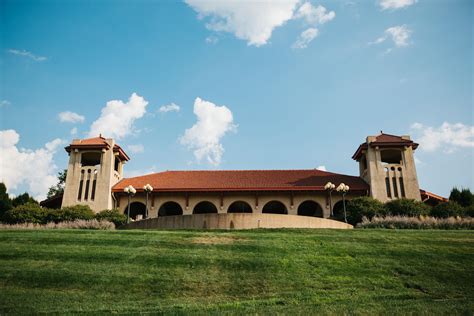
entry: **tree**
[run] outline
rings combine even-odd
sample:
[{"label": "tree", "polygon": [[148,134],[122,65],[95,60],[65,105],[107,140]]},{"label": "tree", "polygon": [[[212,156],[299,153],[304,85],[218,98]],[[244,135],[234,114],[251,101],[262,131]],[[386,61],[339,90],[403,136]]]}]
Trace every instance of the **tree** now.
[{"label": "tree", "polygon": [[63,169],[65,170],[59,172],[58,175],[58,183],[55,185],[50,187],[48,192],[47,194],[47,198],[51,198],[53,197],[64,193],[64,187],[67,175],[67,169]]},{"label": "tree", "polygon": [[388,202],[384,205],[385,211],[387,215],[398,216],[396,215],[403,216],[413,216],[426,215],[430,212],[430,207],[422,202],[409,199],[397,199]]},{"label": "tree", "polygon": [[455,202],[464,207],[468,207],[474,204],[474,194],[472,193],[471,193],[470,189],[465,188],[460,191],[460,190],[455,187],[456,188],[453,188],[449,197],[449,200]]},{"label": "tree", "polygon": [[2,218],[5,213],[6,212],[11,209],[12,209],[12,202],[7,192],[7,190],[6,186],[2,181],[0,184],[0,218]]},{"label": "tree", "polygon": [[362,222],[362,217],[366,217],[371,220],[376,215],[380,216],[384,214],[384,205],[379,201],[370,197],[359,197],[348,201],[347,206],[347,218],[349,223],[353,225],[358,224],[356,223]]},{"label": "tree", "polygon": [[437,205],[431,209],[430,215],[439,218],[446,218],[456,216],[462,216],[464,212],[464,211],[463,207],[456,202],[452,201],[447,202],[443,203]]},{"label": "tree", "polygon": [[13,199],[12,200],[12,206],[14,207],[25,204],[30,203],[38,204],[38,202],[26,192],[20,195],[19,195]]}]

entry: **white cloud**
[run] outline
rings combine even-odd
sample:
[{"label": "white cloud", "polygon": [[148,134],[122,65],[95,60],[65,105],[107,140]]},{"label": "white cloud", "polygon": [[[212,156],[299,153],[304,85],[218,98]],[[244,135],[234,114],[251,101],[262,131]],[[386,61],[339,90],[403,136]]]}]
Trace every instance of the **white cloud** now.
[{"label": "white cloud", "polygon": [[24,184],[27,186],[29,192],[39,200],[44,199],[49,187],[57,183],[56,171],[57,167],[54,163],[53,157],[59,146],[66,143],[60,139],[54,139],[53,141],[46,143],[44,147],[36,150],[18,148],[17,145],[20,139],[20,135],[14,130],[4,130],[0,132],[0,147],[1,151],[0,162],[0,181],[4,182],[9,190],[13,190],[17,189],[19,185]]},{"label": "white cloud", "polygon": [[391,38],[396,47],[403,47],[409,45],[408,41],[411,35],[412,31],[405,25],[400,25],[402,26],[396,26],[386,29],[383,36],[378,38],[374,41],[373,42],[369,42],[369,45],[378,44],[382,43],[385,41],[389,38]]},{"label": "white cloud", "polygon": [[59,117],[60,122],[76,123],[80,123],[84,122],[85,118],[85,117],[74,112],[69,111],[65,111],[58,114],[58,119]]},{"label": "white cloud", "polygon": [[8,52],[12,54],[29,58],[35,61],[41,62],[47,60],[47,58],[46,57],[34,55],[34,54],[28,51],[24,50],[9,49]]},{"label": "white cloud", "polygon": [[1,100],[0,103],[0,108],[2,107],[11,105],[11,102],[7,100]]},{"label": "white cloud", "polygon": [[420,144],[420,149],[430,152],[432,152],[442,148],[444,152],[451,153],[460,148],[474,148],[474,126],[467,126],[461,123],[452,124],[445,121],[440,127],[430,127],[417,122],[411,125],[412,132],[415,134],[415,137]]},{"label": "white cloud", "polygon": [[131,144],[133,145],[128,145],[127,147],[130,152],[135,153],[143,153],[144,151],[144,146],[141,144]]},{"label": "white cloud", "polygon": [[159,112],[163,113],[170,112],[178,112],[180,111],[180,107],[174,103],[172,103],[170,104],[161,106],[159,109]]},{"label": "white cloud", "polygon": [[300,18],[304,19],[307,23],[312,25],[323,24],[335,18],[335,12],[333,11],[328,12],[326,8],[320,5],[316,7],[311,4],[309,1],[300,6],[295,15],[296,19]]},{"label": "white cloud", "polygon": [[134,128],[133,125],[134,121],[142,117],[146,112],[146,107],[149,103],[143,98],[135,93],[134,92],[126,103],[120,100],[116,100],[108,101],[105,107],[101,111],[101,115],[91,126],[89,133],[89,137],[95,137],[101,134],[106,137],[120,139],[134,132]]},{"label": "white cloud", "polygon": [[236,130],[236,125],[234,125],[232,112],[225,106],[218,106],[210,102],[202,100],[198,96],[194,103],[194,112],[197,117],[197,122],[191,128],[187,129],[182,137],[180,137],[180,143],[194,150],[194,155],[199,163],[204,157],[211,165],[218,166],[221,162],[221,160],[224,149],[221,143],[221,139],[227,132]]},{"label": "white cloud", "polygon": [[319,32],[318,29],[314,28],[309,28],[307,29],[301,33],[295,42],[292,46],[292,48],[297,49],[301,49],[306,48],[309,43],[315,38],[317,37]]},{"label": "white cloud", "polygon": [[70,134],[73,136],[75,136],[77,133],[78,132],[77,127],[75,127],[71,129]]},{"label": "white cloud", "polygon": [[379,4],[383,11],[384,10],[391,9],[393,10],[402,8],[410,6],[416,3],[418,1],[416,0],[380,0],[379,3]]},{"label": "white cloud", "polygon": [[232,33],[238,38],[247,41],[248,45],[260,46],[267,44],[272,35],[273,30],[278,27],[283,25],[293,17],[294,10],[299,0],[290,0],[276,1],[264,0],[256,2],[252,1],[235,1],[191,0],[184,1],[197,12],[199,19],[207,19],[206,27],[211,31]]},{"label": "white cloud", "polygon": [[323,165],[321,165],[317,167],[316,170],[325,171],[327,171],[326,167]]},{"label": "white cloud", "polygon": [[215,36],[209,36],[205,39],[206,43],[211,44],[215,44],[217,43],[219,39]]}]

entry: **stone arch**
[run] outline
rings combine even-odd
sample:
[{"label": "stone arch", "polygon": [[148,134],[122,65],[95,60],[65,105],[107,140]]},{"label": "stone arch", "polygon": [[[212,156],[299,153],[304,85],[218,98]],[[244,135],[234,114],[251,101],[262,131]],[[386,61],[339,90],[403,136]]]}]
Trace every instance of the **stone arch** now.
[{"label": "stone arch", "polygon": [[270,201],[265,204],[262,210],[262,213],[281,214],[288,214],[287,208],[286,207],[282,202],[275,200],[271,201]]},{"label": "stone arch", "polygon": [[193,210],[193,214],[199,214],[214,213],[218,213],[217,207],[211,202],[207,201],[202,201],[195,205],[194,209]]},{"label": "stone arch", "polygon": [[183,210],[179,203],[173,201],[169,201],[164,203],[159,207],[158,214],[159,217],[164,216],[168,216],[183,215]]},{"label": "stone arch", "polygon": [[[131,202],[130,205],[130,218],[134,220],[136,220],[140,218],[140,214],[141,215],[141,219],[144,219],[145,217],[146,211],[146,207],[144,203],[140,202]],[[124,214],[127,215],[128,211],[128,205],[127,205],[124,210]]]},{"label": "stone arch", "polygon": [[312,200],[306,200],[299,205],[297,212],[298,215],[305,216],[319,217],[323,217],[323,210],[321,206],[316,202]]},{"label": "stone arch", "polygon": [[333,209],[333,218],[339,220],[344,221],[344,217],[343,202],[344,201],[340,200],[334,204]]},{"label": "stone arch", "polygon": [[243,201],[233,201],[228,208],[228,213],[252,213],[252,208],[247,202]]}]

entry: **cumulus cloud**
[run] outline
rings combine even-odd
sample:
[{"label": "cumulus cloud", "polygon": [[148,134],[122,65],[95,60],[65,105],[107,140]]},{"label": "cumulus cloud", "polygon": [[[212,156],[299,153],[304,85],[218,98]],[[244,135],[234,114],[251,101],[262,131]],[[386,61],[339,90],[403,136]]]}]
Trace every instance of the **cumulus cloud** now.
[{"label": "cumulus cloud", "polygon": [[379,6],[384,10],[390,9],[394,10],[399,9],[410,6],[416,3],[418,1],[416,0],[380,0],[379,2]]},{"label": "cumulus cloud", "polygon": [[295,42],[292,46],[292,48],[297,49],[301,49],[306,48],[309,43],[315,38],[317,37],[319,32],[318,29],[314,28],[309,28],[307,29],[301,33]]},{"label": "cumulus cloud", "polygon": [[412,31],[405,25],[400,25],[402,26],[397,26],[391,27],[387,29],[384,31],[384,35],[378,38],[374,41],[369,43],[369,45],[375,44],[379,44],[384,42],[388,39],[391,38],[396,47],[403,47],[409,45],[408,41],[411,35]]},{"label": "cumulus cloud", "polygon": [[460,148],[474,148],[474,126],[468,126],[461,123],[456,123],[452,124],[445,121],[440,127],[430,127],[417,122],[411,125],[412,133],[414,133],[415,137],[420,144],[420,149],[430,152],[432,152],[442,148],[444,152],[451,153]]},{"label": "cumulus cloud", "polygon": [[71,136],[73,136],[77,135],[78,129],[77,131],[77,127],[73,127],[75,128],[72,128],[70,132]]},{"label": "cumulus cloud", "polygon": [[59,117],[60,122],[76,123],[80,123],[84,122],[85,118],[85,117],[74,112],[69,111],[65,111],[58,114],[58,119]]},{"label": "cumulus cloud", "polygon": [[9,49],[8,52],[15,55],[29,58],[35,61],[40,62],[47,60],[47,58],[43,56],[39,56],[34,54],[30,52],[25,50]]},{"label": "cumulus cloud", "polygon": [[278,27],[283,25],[292,18],[296,6],[299,0],[293,0],[275,1],[265,0],[256,2],[252,1],[227,1],[185,0],[186,3],[198,13],[198,18],[207,20],[206,27],[211,31],[232,33],[238,38],[247,41],[248,45],[260,46],[267,44],[272,35],[273,30]]},{"label": "cumulus cloud", "polygon": [[328,12],[326,8],[320,5],[316,7],[309,2],[305,2],[304,4],[300,6],[295,15],[296,19],[300,18],[304,19],[307,23],[312,25],[323,24],[334,19],[336,14],[333,10]]},{"label": "cumulus cloud", "polygon": [[89,133],[89,137],[94,137],[100,134],[104,135],[106,137],[120,139],[134,132],[134,128],[133,123],[138,119],[144,116],[148,102],[142,97],[135,93],[134,92],[126,103],[121,100],[116,100],[108,101],[105,107],[102,108],[100,117],[92,123]]},{"label": "cumulus cloud", "polygon": [[128,145],[127,147],[130,152],[135,153],[143,153],[144,151],[144,146],[141,144],[131,144],[133,145]]},{"label": "cumulus cloud", "polygon": [[57,167],[54,163],[53,157],[58,148],[65,142],[58,138],[46,143],[43,148],[34,150],[21,148],[18,148],[17,145],[20,139],[20,135],[14,130],[4,130],[0,132],[0,149],[1,153],[0,160],[0,181],[4,182],[9,190],[16,190],[18,186],[23,184],[27,186],[29,192],[39,200],[44,199],[49,187],[57,183],[56,171]]},{"label": "cumulus cloud", "polygon": [[325,171],[327,171],[326,167],[323,165],[321,165],[317,167],[316,170]]},{"label": "cumulus cloud", "polygon": [[221,163],[221,159],[224,151],[221,140],[224,135],[230,131],[236,130],[236,126],[233,122],[233,115],[229,108],[225,106],[218,106],[210,102],[203,100],[198,97],[194,103],[194,112],[197,117],[197,122],[190,128],[185,130],[184,134],[180,139],[180,143],[190,149],[194,150],[194,155],[198,162],[205,158],[211,165],[217,166]]},{"label": "cumulus cloud", "polygon": [[180,111],[180,107],[174,103],[172,103],[170,104],[161,106],[159,109],[159,112],[163,113],[172,112],[178,112]]}]

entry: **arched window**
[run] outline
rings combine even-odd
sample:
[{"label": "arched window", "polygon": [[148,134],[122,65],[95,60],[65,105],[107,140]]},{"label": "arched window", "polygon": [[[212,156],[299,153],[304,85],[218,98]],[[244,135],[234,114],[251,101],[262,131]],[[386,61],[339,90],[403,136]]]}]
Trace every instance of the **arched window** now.
[{"label": "arched window", "polygon": [[[145,218],[146,211],[146,207],[144,203],[138,202],[132,202],[130,205],[130,218],[134,220],[141,219]],[[127,215],[128,209],[128,205],[124,210],[124,214]]]},{"label": "arched window", "polygon": [[230,213],[252,213],[252,209],[250,205],[246,202],[242,201],[234,201],[229,207],[227,212]]},{"label": "arched window", "polygon": [[202,201],[195,206],[193,210],[193,214],[201,214],[212,213],[216,213],[218,212],[216,206],[212,203],[208,201]]},{"label": "arched window", "polygon": [[323,217],[323,211],[321,206],[316,202],[311,200],[308,200],[301,203],[298,208],[298,215],[306,216]]},{"label": "arched window", "polygon": [[262,213],[282,214],[288,214],[286,206],[281,202],[279,201],[271,201],[267,203],[266,203],[262,210]]},{"label": "arched window", "polygon": [[182,207],[177,203],[172,201],[170,201],[161,205],[161,206],[158,211],[158,216],[169,216],[182,215],[183,213]]}]

